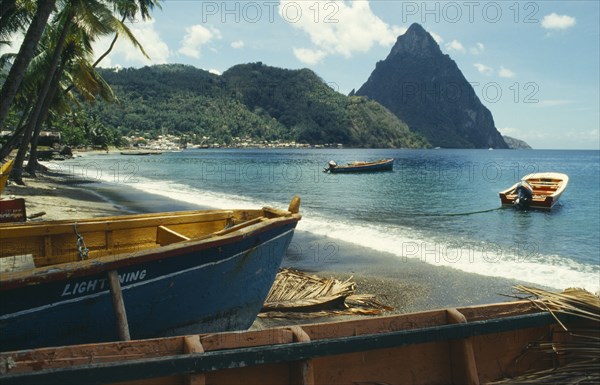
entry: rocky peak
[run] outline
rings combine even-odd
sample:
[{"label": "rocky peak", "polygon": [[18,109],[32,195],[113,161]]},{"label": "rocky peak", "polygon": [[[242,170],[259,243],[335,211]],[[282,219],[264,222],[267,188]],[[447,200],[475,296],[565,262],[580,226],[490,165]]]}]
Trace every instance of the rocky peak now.
[{"label": "rocky peak", "polygon": [[400,36],[386,59],[379,62],[367,81],[355,93],[359,96],[366,96],[380,103],[409,125],[411,129],[424,135],[433,146],[461,148],[507,148],[505,141],[496,129],[491,112],[482,104],[471,85],[465,78],[455,62],[448,55],[443,54],[433,37],[418,24],[412,24],[404,35]]},{"label": "rocky peak", "polygon": [[414,23],[408,29],[405,34],[399,36],[388,57],[388,59],[394,56],[401,55],[408,55],[418,57],[431,57],[437,55],[443,55],[437,43],[433,38],[420,24]]}]

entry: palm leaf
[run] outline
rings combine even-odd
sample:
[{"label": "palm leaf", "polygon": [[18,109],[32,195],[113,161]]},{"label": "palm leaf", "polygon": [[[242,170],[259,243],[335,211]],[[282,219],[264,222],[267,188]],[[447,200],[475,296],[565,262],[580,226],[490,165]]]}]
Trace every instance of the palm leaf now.
[{"label": "palm leaf", "polygon": [[309,275],[293,269],[282,269],[278,274],[263,306],[261,317],[270,317],[304,318],[317,316],[349,314],[379,314],[384,310],[393,309],[376,300],[373,295],[355,295],[356,284],[352,281],[352,277],[342,281],[332,278],[323,278],[313,275]]},{"label": "palm leaf", "polygon": [[[545,356],[554,357],[556,362],[566,362],[565,364],[549,369],[525,374],[521,376],[490,383],[495,384],[596,384],[600,383],[600,338],[598,334],[600,330],[600,296],[578,288],[569,288],[560,293],[552,292],[536,288],[520,285],[515,287],[522,299],[528,299],[537,307],[552,314],[563,329],[562,333],[570,338],[558,338],[554,341],[541,343],[534,342],[530,344],[537,351],[542,352]],[[557,313],[566,314],[584,319],[591,327],[583,329],[569,329],[557,317]]]}]

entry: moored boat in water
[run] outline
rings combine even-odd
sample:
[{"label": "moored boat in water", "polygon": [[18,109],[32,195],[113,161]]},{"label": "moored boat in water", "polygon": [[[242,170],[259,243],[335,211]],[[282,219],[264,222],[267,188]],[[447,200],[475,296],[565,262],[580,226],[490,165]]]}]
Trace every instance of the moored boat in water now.
[{"label": "moored boat in water", "polygon": [[132,156],[136,156],[157,155],[161,155],[163,151],[155,150],[133,150],[129,151],[121,151],[120,153],[121,155]]},{"label": "moored boat in water", "polygon": [[299,198],[294,198],[287,211],[268,208],[249,210],[209,210],[130,215],[71,221],[61,221],[0,225],[0,257],[4,259],[25,260],[24,267],[0,274],[0,349],[4,351],[26,348],[118,340],[125,333],[135,339],[187,333],[214,332],[245,329],[250,326],[263,305],[298,221]]},{"label": "moored boat in water", "polygon": [[257,331],[180,336],[156,339],[50,348],[0,353],[0,384],[60,383],[65,384],[99,384],[112,383],[159,384],[205,383],[216,384],[403,384],[472,384],[487,383],[568,364],[576,360],[563,349],[575,343],[574,331],[597,336],[597,322],[569,315],[544,312],[527,300],[507,303],[437,310],[392,316],[267,329]]},{"label": "moored boat in water", "polygon": [[323,170],[326,172],[335,173],[346,173],[367,172],[388,171],[392,171],[393,167],[394,159],[393,158],[389,159],[383,159],[375,161],[366,162],[360,161],[351,162],[346,165],[339,165],[333,160],[329,162],[327,167]]},{"label": "moored boat in water", "polygon": [[530,207],[535,208],[550,209],[556,204],[568,185],[569,178],[566,174],[551,172],[543,172],[529,174],[525,176],[518,182],[509,188],[498,193],[499,194],[502,205],[511,205],[516,207],[525,209]]}]

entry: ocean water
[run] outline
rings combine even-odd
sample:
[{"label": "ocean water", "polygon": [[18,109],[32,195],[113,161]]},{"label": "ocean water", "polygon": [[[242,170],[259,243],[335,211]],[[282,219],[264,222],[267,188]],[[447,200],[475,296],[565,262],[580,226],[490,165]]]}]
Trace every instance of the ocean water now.
[{"label": "ocean water", "polygon": [[[396,255],[399,263],[408,258],[488,276],[516,279],[554,288],[583,287],[594,292],[600,290],[600,157],[599,151],[426,150],[306,149],[196,149],[150,156],[92,155],[52,164],[50,168],[90,181],[117,186],[124,189],[155,194],[197,206],[220,208],[273,206],[285,208],[294,194],[301,197],[303,218],[297,229]],[[559,171],[569,175],[570,182],[558,205],[551,211],[518,211],[511,208],[501,208],[498,193],[530,172]],[[321,172],[330,159],[339,164],[356,160],[373,160],[395,157],[394,171],[368,174],[328,174]]]}]

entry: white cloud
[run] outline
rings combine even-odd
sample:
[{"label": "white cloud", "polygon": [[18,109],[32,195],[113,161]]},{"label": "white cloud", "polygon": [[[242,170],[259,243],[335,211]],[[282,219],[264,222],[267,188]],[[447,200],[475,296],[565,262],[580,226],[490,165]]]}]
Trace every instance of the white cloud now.
[{"label": "white cloud", "polygon": [[308,65],[314,65],[320,62],[323,58],[327,56],[327,52],[320,50],[315,50],[303,48],[293,48],[293,52],[297,59],[304,63]]},{"label": "white cloud", "polygon": [[24,40],[24,34],[20,33],[16,33],[18,34],[13,34],[9,37],[8,41],[11,45],[6,45],[4,44],[0,45],[1,50],[0,51],[0,55],[2,55],[6,53],[18,53],[22,44]]},{"label": "white cloud", "polygon": [[493,68],[490,67],[480,63],[475,63],[474,65],[478,71],[482,74],[487,75],[491,75],[493,72]]},{"label": "white cloud", "polygon": [[540,100],[537,104],[537,106],[544,107],[553,107],[567,105],[572,104],[575,102],[572,100],[567,100],[551,99],[548,99],[544,100]]},{"label": "white cloud", "polygon": [[564,30],[570,28],[576,24],[576,18],[566,15],[559,15],[555,13],[550,14],[545,16],[544,17],[541,22],[541,26],[546,29],[557,30]]},{"label": "white cloud", "polygon": [[181,42],[181,46],[177,52],[190,57],[197,58],[201,57],[201,50],[202,46],[216,39],[221,39],[221,34],[219,30],[213,27],[207,28],[201,25],[194,25],[186,28],[186,34]]},{"label": "white cloud", "polygon": [[[141,63],[146,65],[153,64],[162,64],[166,63],[170,55],[170,51],[168,46],[161,38],[159,34],[154,28],[154,20],[147,20],[135,24],[129,27],[131,31],[150,58],[148,59],[126,39],[120,38],[109,55],[103,59],[99,65],[102,67],[112,67],[115,65],[121,65],[126,66],[132,64]],[[107,36],[98,40],[94,47],[95,60],[107,50],[114,36]],[[125,63],[112,63],[121,60],[125,60]]]},{"label": "white cloud", "polygon": [[209,69],[208,72],[213,74],[218,75],[220,76],[222,73],[222,72],[216,69]]},{"label": "white cloud", "polygon": [[319,61],[329,55],[341,55],[347,58],[358,52],[367,52],[376,44],[387,47],[395,43],[397,36],[405,32],[404,28],[388,25],[373,13],[367,1],[335,1],[321,2],[280,0],[278,12],[281,18],[294,28],[301,30],[308,35],[315,49],[294,49],[294,55],[306,63]]},{"label": "white cloud", "polygon": [[470,48],[469,52],[474,55],[478,55],[484,51],[485,49],[485,47],[483,43],[477,43],[475,46]]},{"label": "white cloud", "polygon": [[521,130],[517,128],[511,127],[505,127],[503,128],[498,128],[498,131],[503,135],[509,136],[515,138],[516,138],[522,135]]},{"label": "white cloud", "polygon": [[429,31],[429,32],[433,38],[436,42],[436,43],[440,44],[444,41],[442,37],[438,34],[434,32]]},{"label": "white cloud", "polygon": [[237,49],[243,48],[245,44],[244,41],[240,40],[238,40],[233,42],[232,41],[231,46],[232,48]]},{"label": "white cloud", "polygon": [[506,68],[502,66],[501,67],[499,71],[499,76],[505,78],[511,78],[515,77],[515,73],[509,69]]},{"label": "white cloud", "polygon": [[446,44],[445,46],[447,51],[452,52],[457,52],[464,53],[467,51],[466,50],[463,45],[459,41],[455,40],[452,40],[452,41]]}]

